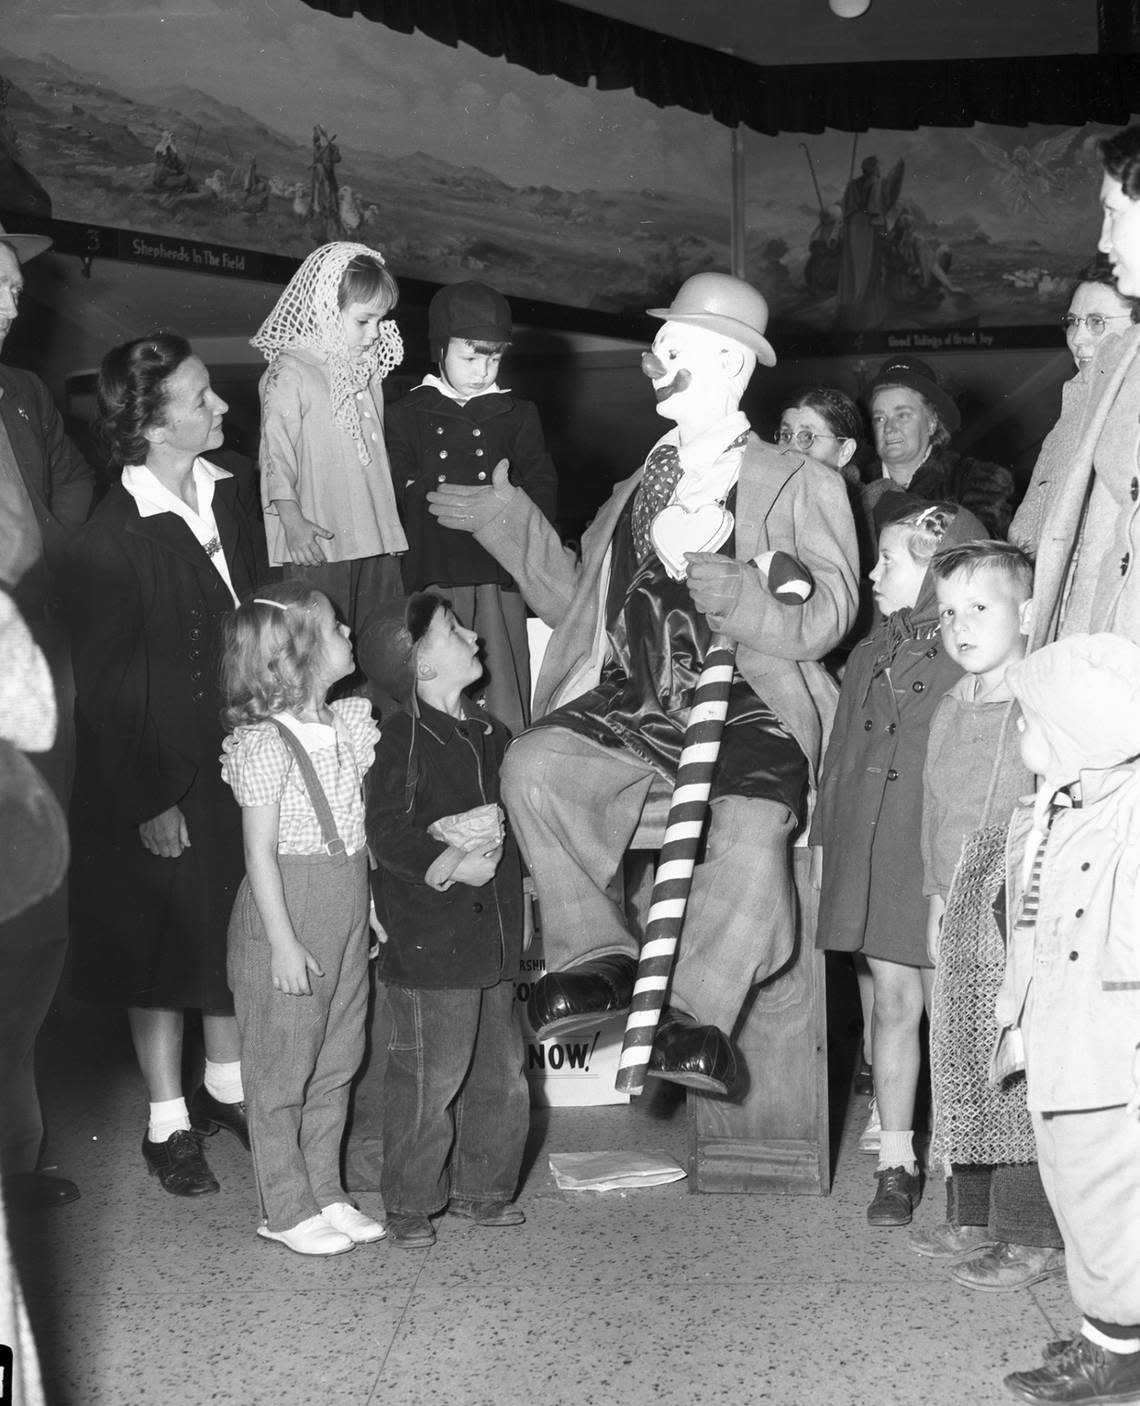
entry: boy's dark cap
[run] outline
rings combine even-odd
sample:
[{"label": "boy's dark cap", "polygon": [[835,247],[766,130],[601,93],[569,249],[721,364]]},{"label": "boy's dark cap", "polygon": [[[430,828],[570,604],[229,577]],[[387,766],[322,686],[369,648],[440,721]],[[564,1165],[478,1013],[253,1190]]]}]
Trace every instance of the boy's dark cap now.
[{"label": "boy's dark cap", "polygon": [[368,616],[355,641],[355,652],[358,665],[367,680],[401,703],[409,701],[414,694],[416,679],[414,654],[416,646],[425,633],[437,610],[448,603],[430,591],[392,598],[380,604]]},{"label": "boy's dark cap", "polygon": [[466,281],[441,288],[432,298],[428,310],[429,340],[433,349],[446,348],[447,341],[453,337],[475,342],[510,342],[513,330],[511,310],[507,299],[493,288],[478,282]]}]

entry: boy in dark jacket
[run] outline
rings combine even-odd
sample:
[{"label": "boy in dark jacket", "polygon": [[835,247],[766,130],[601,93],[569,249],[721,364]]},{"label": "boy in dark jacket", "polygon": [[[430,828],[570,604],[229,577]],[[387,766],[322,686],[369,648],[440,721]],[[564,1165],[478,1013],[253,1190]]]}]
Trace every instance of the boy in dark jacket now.
[{"label": "boy in dark jacket", "polygon": [[514,1226],[525,1220],[514,1198],[528,1129],[529,1101],[514,991],[522,942],[521,868],[515,841],[505,832],[499,800],[499,769],[510,735],[502,724],[469,704],[462,694],[481,674],[476,634],[460,625],[446,599],[423,592],[387,603],[371,617],[358,642],[358,659],[366,676],[406,705],[386,721],[368,786],[367,836],[378,866],[372,879],[375,908],[387,937],[380,950],[378,973],[384,984],[392,1024],[384,1096],[382,1193],[387,1215],[388,1243],[397,1248],[425,1248],[436,1241],[430,1217],[447,1209],[482,1226]]},{"label": "boy in dark jacket", "polygon": [[486,693],[488,708],[516,734],[529,720],[530,674],[525,602],[511,577],[469,533],[443,526],[427,511],[426,494],[445,482],[469,485],[489,484],[498,461],[508,461],[511,482],[522,488],[551,523],[556,515],[557,479],[535,406],[497,385],[499,366],[512,338],[512,314],[507,299],[484,283],[464,282],[441,288],[431,300],[428,313],[430,352],[439,369],[386,411],[385,437],[408,547],[401,564],[405,591],[439,590],[448,598],[463,626],[474,629],[483,641],[488,679]]}]

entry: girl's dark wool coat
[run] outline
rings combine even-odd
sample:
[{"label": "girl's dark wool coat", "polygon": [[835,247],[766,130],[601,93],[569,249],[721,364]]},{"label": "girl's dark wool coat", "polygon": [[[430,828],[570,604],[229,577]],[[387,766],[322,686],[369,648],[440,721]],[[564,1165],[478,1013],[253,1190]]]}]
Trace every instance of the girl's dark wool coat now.
[{"label": "girl's dark wool coat", "polygon": [[[851,652],[845,671],[836,715],[822,770],[812,841],[823,845],[823,872],[816,945],[827,950],[852,951],[912,966],[931,966],[926,945],[927,900],[924,896],[920,841],[923,800],[922,775],[931,720],[941,698],[963,672],[946,654],[940,638],[933,578],[928,570],[914,608],[893,614]],[[961,509],[943,539],[944,547],[988,536],[980,521]]]},{"label": "girl's dark wool coat", "polygon": [[[73,944],[69,981],[77,996],[142,1007],[195,1008],[222,1015],[233,1011],[226,976],[226,933],[232,903],[244,870],[240,810],[220,775],[222,728],[219,670],[220,621],[234,606],[224,582],[185,522],[170,512],[142,518],[131,496],[116,483],[71,545],[63,576],[72,632],[76,681],[77,771],[71,811],[74,855],[71,876]],[[239,495],[236,477],[217,481],[212,507],[236,594],[241,598],[267,573],[262,534]],[[141,844],[138,825],[177,805],[186,819],[191,844],[176,860],[153,856]]]}]

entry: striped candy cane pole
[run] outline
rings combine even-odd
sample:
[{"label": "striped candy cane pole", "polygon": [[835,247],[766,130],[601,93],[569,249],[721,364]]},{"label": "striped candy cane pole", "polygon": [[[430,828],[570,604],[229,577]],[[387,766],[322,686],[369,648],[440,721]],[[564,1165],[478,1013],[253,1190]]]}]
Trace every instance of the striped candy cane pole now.
[{"label": "striped candy cane pole", "polygon": [[650,1055],[671,974],[689,893],[725,720],[734,670],[735,641],[717,633],[713,638],[695,689],[683,743],[639,963],[615,1084],[618,1091],[636,1095],[643,1091]]}]

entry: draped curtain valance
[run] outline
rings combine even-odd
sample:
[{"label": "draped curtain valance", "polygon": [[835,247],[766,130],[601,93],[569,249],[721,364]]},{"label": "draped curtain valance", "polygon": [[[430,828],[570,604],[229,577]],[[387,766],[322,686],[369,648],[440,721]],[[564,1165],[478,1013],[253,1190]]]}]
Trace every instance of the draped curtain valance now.
[{"label": "draped curtain valance", "polygon": [[920,126],[963,126],[978,122],[1006,125],[1033,123],[1078,126],[1091,121],[1122,125],[1140,107],[1139,0],[1098,0],[1100,55],[834,64],[764,67],[552,0],[304,0],[312,7],[344,18],[358,14],[405,34],[418,31],[451,47],[461,42],[487,54],[584,87],[592,79],[600,89],[628,88],[660,107],[679,106],[732,126],[742,124],[760,133],[913,129]]}]

